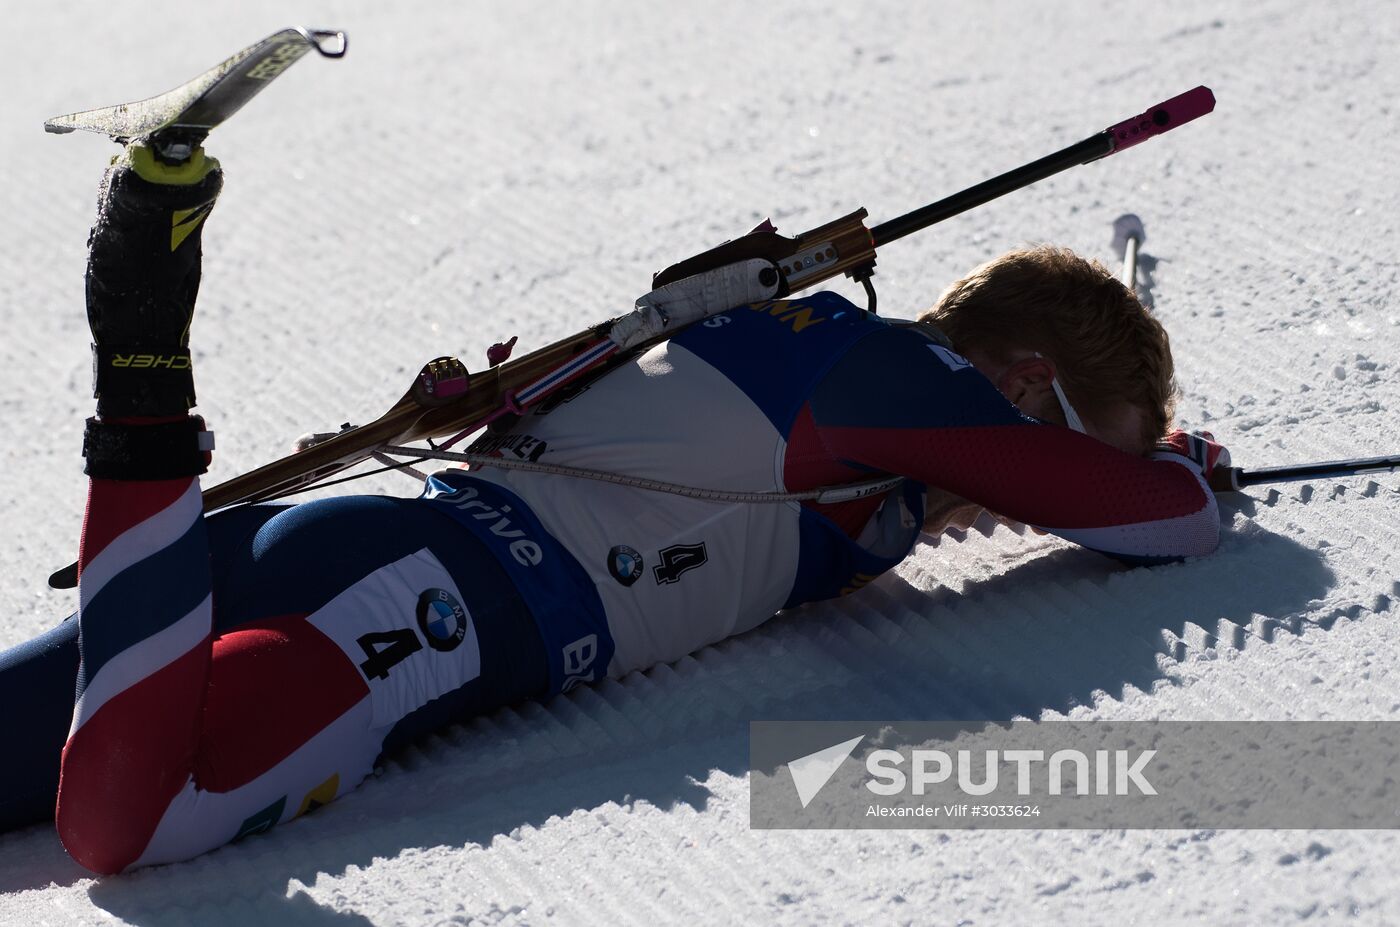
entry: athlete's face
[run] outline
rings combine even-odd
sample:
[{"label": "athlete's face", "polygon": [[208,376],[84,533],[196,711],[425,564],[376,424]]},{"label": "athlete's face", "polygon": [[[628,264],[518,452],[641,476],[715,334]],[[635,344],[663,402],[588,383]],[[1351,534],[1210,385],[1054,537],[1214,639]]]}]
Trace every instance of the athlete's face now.
[{"label": "athlete's face", "polygon": [[[1069,427],[1065,400],[1055,389],[1056,370],[1052,361],[1032,351],[1016,349],[1007,362],[979,352],[968,352],[967,359],[995,385],[1001,393],[1024,413],[1045,422]],[[1151,449],[1141,441],[1147,416],[1143,409],[1123,404],[1107,415],[1099,415],[1093,420],[1084,419],[1081,424],[1084,433],[1130,454],[1141,456]]]}]

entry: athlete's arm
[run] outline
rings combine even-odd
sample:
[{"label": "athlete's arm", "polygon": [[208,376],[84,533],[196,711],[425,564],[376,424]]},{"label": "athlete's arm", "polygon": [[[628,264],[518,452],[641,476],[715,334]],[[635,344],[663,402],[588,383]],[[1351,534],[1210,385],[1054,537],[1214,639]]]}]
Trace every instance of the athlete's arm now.
[{"label": "athlete's arm", "polygon": [[817,437],[830,455],[852,466],[899,474],[953,492],[990,510],[1131,563],[1156,562],[1209,553],[1218,545],[1219,527],[1215,498],[1203,480],[1200,465],[1186,456],[1159,450],[1148,457],[1136,457],[1088,436],[1025,416],[970,364],[915,330],[893,328],[867,336],[842,358],[815,391],[810,408]]}]

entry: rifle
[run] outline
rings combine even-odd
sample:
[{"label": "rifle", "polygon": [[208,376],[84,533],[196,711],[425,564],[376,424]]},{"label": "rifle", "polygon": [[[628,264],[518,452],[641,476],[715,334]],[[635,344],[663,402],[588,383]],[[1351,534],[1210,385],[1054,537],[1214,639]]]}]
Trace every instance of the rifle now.
[{"label": "rifle", "polygon": [[[240,504],[268,501],[316,486],[336,474],[403,444],[447,438],[437,449],[449,447],[503,415],[517,414],[585,374],[595,372],[626,354],[659,343],[708,315],[675,311],[688,284],[704,286],[712,298],[727,293],[761,294],[758,298],[783,298],[844,273],[863,285],[871,313],[877,308],[872,279],[879,247],[1069,168],[1107,157],[1213,111],[1216,100],[1209,89],[1201,85],[1060,150],[872,228],[865,226],[865,208],[791,238],[779,235],[768,225],[666,268],[653,276],[653,291],[640,299],[636,312],[594,326],[514,360],[507,360],[514,342],[496,345],[488,352],[489,368],[470,373],[456,357],[438,357],[424,366],[405,395],[382,416],[365,425],[302,441],[298,451],[204,491],[205,512]],[[52,574],[48,582],[55,588],[72,588],[77,582],[76,564]],[[725,310],[756,298],[723,303]]]}]

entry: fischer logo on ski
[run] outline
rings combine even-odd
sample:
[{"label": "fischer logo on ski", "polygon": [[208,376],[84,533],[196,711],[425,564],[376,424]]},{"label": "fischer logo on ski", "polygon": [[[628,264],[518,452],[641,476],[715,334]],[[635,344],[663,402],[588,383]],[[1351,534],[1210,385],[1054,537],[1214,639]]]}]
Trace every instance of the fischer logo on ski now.
[{"label": "fischer logo on ski", "polygon": [[246,75],[248,79],[267,81],[274,79],[304,55],[311,48],[306,42],[299,40],[283,42],[273,47],[270,53],[250,69]]}]

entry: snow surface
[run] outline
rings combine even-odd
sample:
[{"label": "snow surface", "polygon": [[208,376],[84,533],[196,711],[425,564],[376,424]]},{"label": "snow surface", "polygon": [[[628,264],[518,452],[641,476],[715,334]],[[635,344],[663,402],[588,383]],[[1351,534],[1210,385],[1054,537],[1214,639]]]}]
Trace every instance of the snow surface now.
[{"label": "snow surface", "polygon": [[[1176,0],[1170,4],[990,2],[492,4],[148,1],[6,4],[0,48],[0,314],[0,407],[9,435],[0,472],[0,645],[51,627],[76,601],[43,581],[74,554],[84,492],[77,449],[90,386],[81,274],[99,169],[115,148],[99,136],[44,136],[44,117],[158,93],[284,24],[344,27],[353,37],[344,61],[307,59],[213,138],[229,178],[206,237],[205,287],[194,335],[202,408],[219,433],[212,483],[280,454],[297,434],[373,417],[395,400],[424,359],[450,352],[477,363],[490,343],[516,333],[528,349],[626,308],[658,268],[771,217],[789,234],[866,205],[877,222],[1050,151],[1202,82],[1218,94],[1216,114],[1121,156],[1056,177],[885,249],[877,281],[887,314],[914,315],[963,269],[1025,240],[1060,242],[1110,261],[1111,220],[1129,210],[1145,219],[1152,300],[1174,339],[1187,427],[1210,427],[1246,467],[1395,452],[1400,441],[1400,264],[1396,251],[1400,188],[1400,18],[1393,3]],[[1058,542],[997,531],[944,538],[854,598],[803,610],[670,665],[449,729],[390,762],[381,776],[316,815],[189,863],[94,880],[67,858],[49,826],[0,836],[0,922],[29,924],[902,923],[1400,923],[1400,840],[1393,831],[752,832],[747,828],[746,723],[750,718],[988,717],[1393,719],[1400,710],[1398,478],[1387,475],[1264,488],[1226,504],[1227,533],[1216,556],[1168,568],[1124,571]],[[404,479],[361,488],[411,493]]]}]

